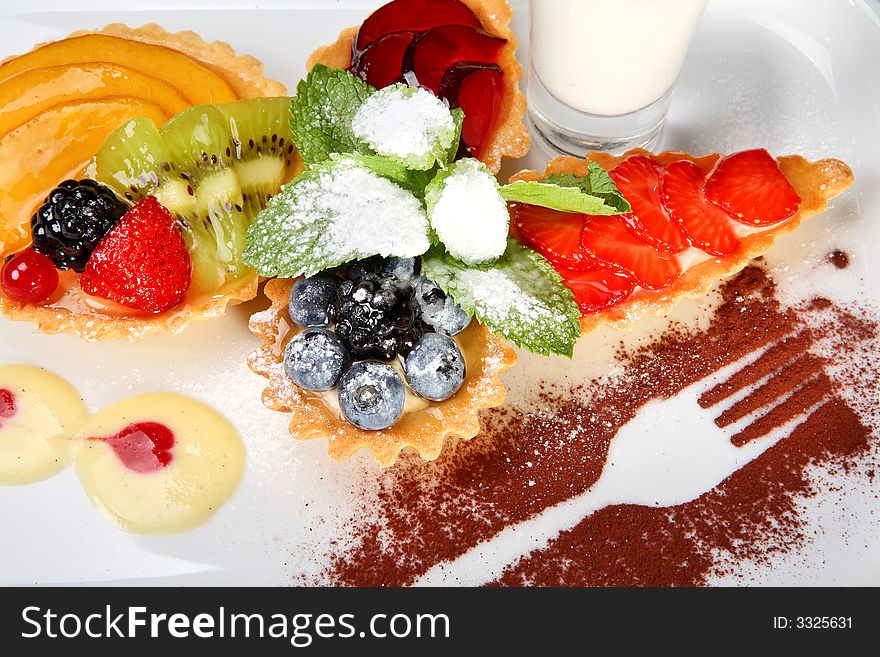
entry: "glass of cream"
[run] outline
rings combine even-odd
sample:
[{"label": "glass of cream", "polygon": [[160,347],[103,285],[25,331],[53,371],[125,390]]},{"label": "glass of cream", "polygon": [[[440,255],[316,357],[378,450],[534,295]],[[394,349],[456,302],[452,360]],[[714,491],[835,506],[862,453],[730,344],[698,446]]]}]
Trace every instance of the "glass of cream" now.
[{"label": "glass of cream", "polygon": [[582,157],[591,150],[618,152],[637,147],[650,148],[656,143],[669,107],[674,85],[678,77],[695,28],[708,0],[530,0],[530,35],[527,92],[530,120],[537,136],[550,151]]}]

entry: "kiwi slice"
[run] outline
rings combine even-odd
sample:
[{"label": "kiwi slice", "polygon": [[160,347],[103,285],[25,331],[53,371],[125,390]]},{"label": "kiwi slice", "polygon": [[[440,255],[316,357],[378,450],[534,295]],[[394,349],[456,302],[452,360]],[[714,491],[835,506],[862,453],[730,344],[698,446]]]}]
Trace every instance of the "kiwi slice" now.
[{"label": "kiwi slice", "polygon": [[95,179],[112,188],[120,196],[133,203],[148,195],[155,195],[163,205],[179,216],[189,215],[195,210],[195,198],[188,190],[188,183],[179,177],[170,161],[170,153],[159,131],[150,119],[137,116],[126,123],[109,136],[104,145],[95,156],[89,172]]},{"label": "kiwi slice", "polygon": [[233,166],[239,177],[244,199],[244,210],[246,214],[255,214],[265,207],[270,197],[278,192],[282,184],[294,176],[294,152],[293,135],[289,125],[290,99],[286,97],[249,99],[219,106],[228,118],[229,129],[232,139],[230,152],[226,154],[233,160]]},{"label": "kiwi slice", "polygon": [[195,206],[192,216],[180,217],[188,232],[194,258],[194,272],[199,271],[197,278],[199,287],[210,289],[218,287],[227,279],[234,280],[246,272],[246,267],[240,260],[246,232],[250,223],[243,213],[242,191],[237,174],[231,169],[230,144],[232,139],[225,114],[216,106],[199,106],[175,115],[159,132],[169,150],[169,156],[181,179],[185,180],[193,191]]},{"label": "kiwi slice", "polygon": [[175,116],[160,130],[147,118],[134,118],[110,135],[96,156],[88,172],[97,180],[111,187],[122,197],[134,202],[152,194],[176,216],[189,248],[193,265],[193,288],[200,293],[210,293],[250,271],[241,260],[247,228],[269,200],[294,173],[294,149],[288,121],[290,98],[282,97],[252,99],[223,104],[194,107]]}]

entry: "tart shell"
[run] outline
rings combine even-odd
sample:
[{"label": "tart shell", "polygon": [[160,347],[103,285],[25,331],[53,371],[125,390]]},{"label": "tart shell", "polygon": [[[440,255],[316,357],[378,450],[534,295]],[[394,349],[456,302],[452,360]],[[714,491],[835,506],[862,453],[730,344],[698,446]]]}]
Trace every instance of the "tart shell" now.
[{"label": "tart shell", "polygon": [[[657,291],[640,289],[622,302],[604,311],[581,316],[581,333],[587,333],[604,324],[611,324],[620,328],[628,328],[645,315],[666,315],[679,301],[705,296],[717,280],[731,276],[746,267],[750,261],[766,253],[778,238],[795,230],[803,221],[824,211],[828,206],[828,201],[845,191],[854,181],[854,176],[848,164],[836,159],[825,159],[812,162],[799,155],[777,157],[778,165],[801,198],[801,205],[795,215],[776,226],[740,237],[741,245],[737,252],[724,256],[714,256],[685,270],[671,286]],[[511,180],[540,180],[551,174],[562,173],[585,175],[589,161],[595,162],[609,171],[623,160],[633,155],[650,156],[662,165],[684,159],[694,162],[705,171],[710,171],[721,157],[720,153],[698,156],[669,151],[656,155],[642,149],[634,149],[620,156],[592,152],[583,160],[569,156],[562,156],[551,161],[543,174],[535,171],[523,171],[512,176]]]},{"label": "tart shell", "polygon": [[[498,64],[504,73],[505,87],[496,124],[488,136],[481,159],[493,173],[498,173],[503,159],[521,158],[529,152],[532,137],[523,122],[527,104],[525,97],[518,87],[522,74],[522,68],[516,58],[517,40],[510,26],[512,11],[506,0],[460,0],[476,15],[486,33],[508,40],[499,53]],[[351,64],[353,43],[359,28],[355,27],[342,30],[336,42],[319,48],[307,59],[306,70],[311,70],[318,63],[334,68],[347,69]]]},{"label": "tart shell", "polygon": [[468,439],[475,437],[480,431],[479,410],[501,405],[506,397],[506,388],[499,377],[516,363],[516,351],[475,321],[456,338],[466,358],[467,370],[464,386],[452,397],[442,402],[430,402],[427,407],[407,412],[390,430],[368,431],[358,428],[339,417],[322,401],[296,386],[285,373],[283,366],[282,344],[290,328],[287,318],[287,306],[293,279],[274,279],[266,283],[265,292],[271,303],[270,308],[252,316],[249,326],[251,331],[261,338],[263,344],[247,359],[251,370],[267,378],[269,382],[262,395],[262,402],[272,410],[291,413],[290,434],[298,440],[327,437],[329,455],[336,460],[347,459],[362,447],[368,449],[382,466],[394,465],[402,449],[411,448],[427,461],[439,456],[446,436]]},{"label": "tart shell", "polygon": [[[65,304],[43,306],[20,303],[7,297],[0,290],[0,310],[11,320],[32,322],[41,332],[49,334],[73,333],[88,341],[116,338],[135,341],[154,333],[180,333],[196,320],[213,318],[222,315],[227,307],[253,299],[258,292],[258,277],[254,272],[225,286],[212,296],[185,302],[172,310],[158,315],[138,315],[136,310],[124,315],[110,315],[96,311],[85,305],[85,295],[76,281],[67,292]],[[164,47],[185,54],[224,78],[240,98],[286,95],[286,86],[264,76],[262,63],[254,57],[237,54],[229,44],[217,41],[208,43],[192,31],[171,33],[153,23],[134,28],[115,22],[99,30],[73,32],[69,38],[91,34],[103,34]]]},{"label": "tart shell", "polygon": [[184,54],[197,61],[226,80],[236,93],[242,98],[266,96],[283,96],[288,92],[282,83],[265,77],[263,62],[251,56],[237,54],[230,44],[221,41],[205,42],[199,35],[192,31],[169,32],[157,24],[151,23],[135,28],[119,23],[112,23],[99,30],[76,31],[68,36],[75,37],[90,34],[104,34],[164,47]]}]

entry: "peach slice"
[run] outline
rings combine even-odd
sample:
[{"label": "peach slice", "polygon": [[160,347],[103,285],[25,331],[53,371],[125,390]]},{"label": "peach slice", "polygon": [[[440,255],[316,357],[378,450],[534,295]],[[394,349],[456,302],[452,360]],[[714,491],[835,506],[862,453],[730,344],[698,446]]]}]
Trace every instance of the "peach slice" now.
[{"label": "peach slice", "polygon": [[0,485],[15,485],[33,483],[52,476],[66,467],[71,461],[70,436],[79,430],[87,418],[87,410],[78,392],[66,381],[42,368],[26,365],[8,365],[0,367]]},{"label": "peach slice", "polygon": [[192,105],[217,103],[235,100],[239,97],[226,80],[192,58],[171,49],[138,41],[101,34],[86,34],[46,44],[28,53],[10,60],[0,66],[0,83],[31,69],[102,62],[134,69],[160,79],[173,80],[184,93]]},{"label": "peach slice", "polygon": [[120,527],[134,533],[157,534],[177,533],[202,524],[234,493],[242,477],[245,457],[243,444],[235,427],[215,410],[197,401],[173,393],[149,393],[127,399],[107,407],[91,417],[74,439],[74,465],[84,489],[103,514]]},{"label": "peach slice", "polygon": [[169,117],[188,108],[191,103],[177,88],[168,82],[130,68],[102,63],[86,63],[75,67],[59,66],[28,70],[0,84],[0,136],[29,121],[54,106],[110,98],[135,98],[157,104]]},{"label": "peach slice", "polygon": [[0,170],[0,254],[12,253],[30,243],[29,218],[51,189],[62,180],[77,176],[113,130],[132,116],[144,115],[161,125],[169,117],[159,106],[143,100],[116,98],[99,101],[67,104],[49,109],[32,120],[0,137],[0,161],[4,162]]}]

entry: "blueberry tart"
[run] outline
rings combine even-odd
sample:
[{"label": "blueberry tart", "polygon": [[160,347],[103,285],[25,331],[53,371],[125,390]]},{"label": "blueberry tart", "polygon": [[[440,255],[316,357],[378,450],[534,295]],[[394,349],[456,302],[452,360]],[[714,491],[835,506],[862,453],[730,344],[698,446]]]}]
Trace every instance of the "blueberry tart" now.
[{"label": "blueberry tart", "polygon": [[[250,329],[262,339],[262,345],[248,358],[251,370],[268,378],[262,401],[270,409],[291,414],[289,430],[296,439],[327,438],[330,457],[344,460],[363,447],[369,450],[383,467],[393,464],[401,451],[409,447],[426,460],[438,457],[447,436],[470,440],[479,433],[479,410],[502,404],[507,391],[499,376],[515,364],[516,351],[475,321],[453,336],[434,331],[421,319],[423,315],[412,301],[407,281],[389,277],[381,278],[405,289],[397,293],[398,305],[383,298],[384,288],[374,285],[374,275],[349,281],[342,272],[334,274],[339,294],[325,305],[323,295],[308,295],[311,286],[285,278],[268,281],[264,291],[272,303],[268,309],[251,317]],[[321,326],[299,325],[304,296],[309,296],[309,317],[320,315],[328,321]],[[357,324],[345,337],[338,335],[339,325],[353,315]],[[369,287],[375,306],[365,302],[351,308],[351,296],[361,299]]]}]

